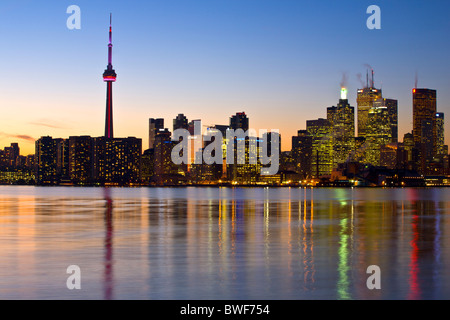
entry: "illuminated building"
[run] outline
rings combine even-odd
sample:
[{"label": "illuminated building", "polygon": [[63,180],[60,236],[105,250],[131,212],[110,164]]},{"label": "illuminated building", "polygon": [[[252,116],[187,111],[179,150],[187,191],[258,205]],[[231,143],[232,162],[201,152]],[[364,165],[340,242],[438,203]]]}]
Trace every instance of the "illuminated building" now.
[{"label": "illuminated building", "polygon": [[69,138],[69,179],[74,183],[86,184],[86,183],[90,182],[91,177],[92,153],[92,138],[89,136],[74,136]]},{"label": "illuminated building", "polygon": [[56,150],[56,141],[52,137],[46,136],[48,137],[42,137],[35,142],[35,176],[38,184],[52,184],[56,183],[56,165],[57,161]]},{"label": "illuminated building", "polygon": [[[201,163],[200,165],[195,165],[196,169],[191,176],[194,177],[193,181],[205,181],[209,182],[216,181],[220,180],[223,176],[224,172],[224,162],[226,165],[226,158],[223,157],[223,150],[226,149],[226,145],[224,145],[223,139],[221,148],[222,154],[222,162],[218,163],[207,164],[204,158],[201,162],[200,162],[204,149],[214,142],[213,135],[221,131],[215,128],[207,128],[206,132],[203,138],[204,142],[204,148],[192,150],[194,157],[197,157],[197,163]],[[213,152],[212,157],[216,156]]]},{"label": "illuminated building", "polygon": [[374,88],[373,71],[372,73],[372,81],[369,87],[369,81],[367,81],[367,86],[362,89],[358,89],[357,94],[357,123],[358,137],[366,137],[367,125],[369,111],[373,106],[375,100],[382,98],[382,90]]},{"label": "illuminated building", "polygon": [[20,153],[20,149],[18,145],[18,143],[11,143],[10,147],[5,147],[1,155],[1,166],[3,166],[13,168],[17,166],[18,166],[18,164]]},{"label": "illuminated building", "polygon": [[369,111],[368,115],[366,131],[365,151],[364,162],[370,164],[374,166],[380,166],[380,153],[381,147],[391,142],[392,140],[392,130],[390,124],[390,120],[389,113],[387,107],[372,107]]},{"label": "illuminated building", "polygon": [[151,180],[154,175],[154,149],[147,149],[149,150],[145,150],[141,158],[141,177],[143,182],[147,184],[151,182]]},{"label": "illuminated building", "polygon": [[214,125],[214,129],[218,130],[221,132],[223,139],[222,149],[223,155],[222,175],[223,180],[224,179],[227,179],[227,166],[226,162],[227,152],[227,148],[228,140],[226,134],[227,131],[230,127],[227,125]]},{"label": "illuminated building", "polygon": [[164,128],[164,120],[163,118],[153,119],[155,118],[150,118],[149,121],[149,149],[153,149],[154,147],[155,138],[159,130],[163,130]]},{"label": "illuminated building", "polygon": [[235,130],[240,129],[244,130],[244,132],[248,130],[249,128],[249,120],[244,111],[243,112],[237,113],[230,118],[230,124],[229,128]]},{"label": "illuminated building", "polygon": [[445,150],[444,127],[444,113],[436,113],[436,138],[437,136],[436,143],[436,148],[437,152],[436,152],[438,156],[448,154],[448,151]]},{"label": "illuminated building", "polygon": [[0,168],[0,184],[19,184],[17,185],[34,184],[35,182],[35,176],[32,169],[21,167],[14,168]]},{"label": "illuminated building", "polygon": [[105,138],[114,138],[113,129],[113,103],[112,84],[116,81],[117,75],[112,65],[112,22],[110,17],[109,39],[108,50],[108,63],[107,68],[103,75],[103,79],[107,84],[106,112],[105,127]]},{"label": "illuminated building", "polygon": [[134,137],[109,139],[102,137],[92,138],[92,148],[93,152],[92,161],[92,179],[95,183],[115,185],[127,185],[141,182],[141,166],[142,140]]},{"label": "illuminated building", "polygon": [[343,91],[339,103],[335,106],[327,108],[327,119],[330,123],[332,127],[333,162],[333,168],[336,168],[340,164],[348,161],[351,153],[354,149],[355,128],[354,107],[350,106],[346,97],[346,91]]},{"label": "illuminated building", "polygon": [[258,154],[258,147],[262,142],[259,138],[255,137],[245,137],[244,151],[245,152],[241,154],[238,149],[238,139],[235,138],[234,149],[234,159],[233,164],[227,164],[227,177],[229,181],[233,181],[239,183],[245,184],[249,184],[256,183],[260,176],[261,169],[261,165],[260,160],[256,158]]},{"label": "illuminated building", "polygon": [[[238,145],[240,141],[235,135],[234,142],[226,141],[226,144],[233,143],[234,149],[234,158],[232,164],[228,164],[226,170],[228,180],[243,184],[256,183],[259,177],[261,166],[259,160],[256,159],[251,159],[251,156],[258,155],[258,147],[260,140],[256,137],[251,137],[247,135],[243,138],[244,142],[244,152],[238,152]],[[229,129],[234,130],[241,129],[245,132],[248,132],[249,128],[249,120],[244,111],[240,113],[237,113],[230,118],[230,122]],[[252,162],[256,160],[256,164]],[[225,133],[225,139],[227,136]]]},{"label": "illuminated building", "polygon": [[414,142],[419,154],[418,165],[419,170],[423,173],[427,172],[428,164],[432,162],[437,150],[436,145],[437,140],[436,111],[437,107],[436,94],[436,90],[428,89],[421,89],[415,88],[413,91],[413,132]]},{"label": "illuminated building", "polygon": [[57,168],[56,172],[59,180],[67,181],[70,180],[69,173],[69,140],[67,139],[55,139],[56,144],[57,160]]},{"label": "illuminated building", "polygon": [[35,155],[30,155],[26,156],[26,161],[25,166],[30,169],[34,169],[35,161]]},{"label": "illuminated building", "polygon": [[183,115],[185,114],[178,114],[176,118],[173,121],[173,131],[177,130],[178,129],[188,129],[188,119]]},{"label": "illuminated building", "polygon": [[203,149],[202,123],[198,118],[197,120],[193,120],[188,123],[188,130],[190,134],[189,138],[188,151],[189,153],[188,158],[187,171],[190,172],[192,164],[198,164],[202,163],[202,153],[198,153]]},{"label": "illuminated building", "polygon": [[380,165],[389,169],[397,169],[398,167],[398,152],[399,148],[398,144],[391,143],[380,147]]},{"label": "illuminated building", "polygon": [[312,137],[311,173],[312,177],[319,178],[322,176],[331,174],[333,167],[333,162],[332,127],[331,123],[326,119],[320,118],[316,120],[308,120],[306,123],[306,129]]},{"label": "illuminated building", "polygon": [[172,182],[173,176],[178,173],[178,169],[176,165],[172,162],[171,155],[172,150],[176,143],[171,140],[171,133],[167,129],[164,131],[160,131],[157,135],[155,140],[154,157],[154,171],[156,182],[159,184],[163,184]]},{"label": "illuminated building", "polygon": [[[273,163],[265,164],[261,164],[262,176],[269,175],[276,175],[280,171],[281,157],[281,135],[277,132],[264,132],[258,143],[258,147],[257,154],[261,156],[263,155],[268,157],[272,157],[270,161],[278,161],[277,165],[278,167],[278,172],[275,173],[269,172],[269,168],[273,166]],[[264,151],[264,145],[268,149]],[[277,143],[273,144],[271,143],[277,141]]]},{"label": "illuminated building", "polygon": [[374,101],[374,107],[386,107],[389,115],[389,121],[391,129],[391,141],[389,142],[396,143],[398,142],[398,101],[393,99],[391,99],[381,98]]},{"label": "illuminated building", "polygon": [[291,153],[295,168],[295,171],[299,174],[302,179],[307,179],[311,178],[312,145],[312,137],[307,130],[299,130],[297,136],[292,136],[292,148]]}]

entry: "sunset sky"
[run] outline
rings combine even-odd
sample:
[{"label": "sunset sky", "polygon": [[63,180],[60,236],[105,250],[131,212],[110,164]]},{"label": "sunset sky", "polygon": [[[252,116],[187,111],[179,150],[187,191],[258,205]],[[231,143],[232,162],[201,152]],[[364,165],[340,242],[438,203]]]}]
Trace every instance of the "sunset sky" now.
[{"label": "sunset sky", "polygon": [[[450,37],[450,0],[418,1],[411,0],[381,1],[348,0],[338,1],[260,0],[163,0],[154,1],[58,0],[46,1],[2,0],[0,4],[1,73],[0,82],[0,149],[18,141],[23,155],[34,153],[34,140],[47,135],[64,138],[77,135],[100,136],[104,134],[106,86],[101,77],[107,63],[109,13],[113,13],[113,65],[119,77],[113,87],[115,137],[135,136],[143,139],[144,150],[148,145],[148,118],[165,118],[167,127],[172,131],[172,120],[179,113],[183,113],[190,119],[202,119],[204,125],[228,124],[230,115],[244,111],[249,115],[251,129],[280,129],[283,150],[290,150],[292,137],[300,129],[305,129],[306,120],[326,117],[326,108],[338,103],[341,79],[346,73],[350,104],[356,107],[356,91],[361,85],[357,77],[358,73],[365,75],[367,63],[375,69],[375,87],[382,87],[384,98],[399,99],[399,140],[412,129],[412,88],[418,75],[418,87],[437,89],[438,109],[450,120]],[[370,30],[366,28],[367,7],[372,4],[380,6],[382,15],[381,30]],[[66,25],[67,7],[74,4],[81,8],[81,30],[69,30]],[[450,132],[446,123],[446,144],[450,138]]]}]

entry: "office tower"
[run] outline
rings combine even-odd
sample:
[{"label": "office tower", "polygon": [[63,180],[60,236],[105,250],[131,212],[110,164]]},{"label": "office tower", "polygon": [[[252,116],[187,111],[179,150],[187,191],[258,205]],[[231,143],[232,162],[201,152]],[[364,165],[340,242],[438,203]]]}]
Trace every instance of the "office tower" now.
[{"label": "office tower", "polygon": [[374,86],[373,70],[372,72],[372,80],[370,84],[367,76],[366,88],[358,89],[357,94],[357,123],[358,137],[365,137],[366,135],[368,114],[371,107],[372,107],[375,100],[382,98],[382,89],[376,89]]},{"label": "office tower", "polygon": [[149,150],[145,150],[142,156],[141,165],[141,177],[143,182],[147,184],[151,182],[154,175],[154,149],[147,149]]},{"label": "office tower", "polygon": [[397,143],[398,141],[398,101],[394,99],[391,99],[381,98],[374,101],[374,107],[386,107],[389,115],[389,119],[391,130],[391,142],[393,143]]},{"label": "office tower", "polygon": [[34,169],[35,163],[35,155],[33,154],[34,155],[30,155],[26,156],[26,165],[25,163],[26,168],[30,169]]},{"label": "office tower", "polygon": [[214,128],[207,128],[204,137],[200,136],[204,141],[204,149],[200,143],[200,149],[196,148],[191,149],[191,156],[198,157],[192,166],[191,176],[191,180],[195,182],[209,182],[218,181],[222,178],[224,171],[224,162],[226,166],[223,156],[223,140],[222,145],[220,150],[214,150],[211,154],[212,157],[216,156],[215,152],[222,152],[221,162],[215,163],[210,163],[212,159],[203,158],[203,154],[205,150],[210,144],[214,143],[215,138],[214,135],[218,134],[219,130]]},{"label": "office tower", "polygon": [[[235,144],[234,148],[234,160],[233,164],[228,164],[226,171],[228,180],[231,181],[244,184],[251,184],[256,183],[259,179],[261,171],[261,164],[257,157],[258,151],[258,147],[262,141],[256,137],[250,137],[245,139],[245,146],[243,155],[238,150],[237,144]],[[239,163],[243,161],[243,164]],[[254,163],[251,161],[255,161]]]},{"label": "office tower", "polygon": [[418,150],[419,150],[419,166],[421,174],[428,174],[430,170],[430,164],[434,159],[436,147],[436,139],[434,138],[436,133],[436,122],[435,118],[433,119],[423,119],[421,122],[421,134],[420,132],[421,140]]},{"label": "office tower", "polygon": [[249,129],[249,120],[245,112],[239,112],[241,113],[237,113],[230,118],[230,129],[236,130],[240,128],[241,129],[245,132]]},{"label": "office tower", "polygon": [[69,141],[68,139],[64,139],[58,138],[60,139],[55,139],[56,144],[57,156],[57,175],[60,180],[64,180],[66,181],[70,179],[69,174]]},{"label": "office tower", "polygon": [[430,143],[432,144],[432,150],[430,154],[433,155],[436,151],[436,111],[437,107],[436,90],[428,89],[421,89],[415,88],[413,91],[413,135],[415,144]]},{"label": "office tower", "polygon": [[198,152],[202,150],[204,144],[202,132],[202,123],[200,119],[196,119],[198,120],[193,120],[188,123],[188,130],[190,134],[188,147],[189,151],[187,169],[189,172],[193,163],[202,164],[202,158],[201,155],[203,154]]},{"label": "office tower", "polygon": [[[263,155],[264,151],[265,153],[263,156],[272,157],[272,161],[278,161],[278,163],[272,163],[261,165],[262,169],[262,173],[264,173],[264,175],[268,175],[269,171],[268,170],[270,167],[275,168],[276,165],[280,172],[281,156],[281,135],[277,132],[267,132],[263,133],[258,145],[258,151],[257,155]],[[263,150],[263,144],[265,144],[267,149],[266,151]],[[275,141],[278,141],[278,145],[276,145]]]},{"label": "office tower", "polygon": [[89,136],[73,136],[69,138],[69,177],[72,182],[78,184],[85,184],[91,181],[92,162],[92,138]]},{"label": "office tower", "polygon": [[295,168],[295,171],[299,174],[302,179],[308,179],[312,177],[311,166],[313,145],[312,147],[312,137],[307,130],[299,130],[297,136],[292,136],[292,148],[291,153]]},{"label": "office tower", "polygon": [[436,152],[438,156],[444,155],[449,153],[445,151],[444,127],[444,113],[440,112],[441,113],[436,113]]},{"label": "office tower", "polygon": [[10,149],[11,147],[11,153],[10,157],[11,165],[14,167],[18,165],[18,159],[20,155],[20,149],[18,143],[11,143]]},{"label": "office tower", "polygon": [[414,137],[412,133],[405,133],[403,139],[403,149],[405,150],[406,154],[406,159],[407,167],[412,170],[415,166],[415,162],[417,161],[417,150],[415,147],[414,141]]},{"label": "office tower", "polygon": [[319,178],[322,176],[331,174],[333,167],[333,156],[332,133],[332,124],[326,119],[320,118],[316,120],[308,120],[306,124],[306,129],[312,137],[311,173],[313,178]]},{"label": "office tower", "polygon": [[153,149],[154,147],[155,138],[159,130],[163,130],[164,128],[164,119],[160,118],[157,119],[151,118],[149,120],[149,149]]},{"label": "office tower", "polygon": [[374,166],[380,166],[380,153],[381,147],[392,142],[392,129],[390,125],[390,119],[389,112],[387,107],[372,107],[369,111],[368,115],[366,131],[365,152],[365,162]]},{"label": "office tower", "polygon": [[[255,183],[259,178],[261,166],[257,159],[258,138],[253,136],[246,136],[244,139],[244,152],[239,152],[238,146],[239,140],[235,137],[233,142],[226,140],[226,133],[225,135],[226,144],[233,143],[234,145],[234,155],[233,164],[228,164],[226,170],[228,180],[240,183]],[[245,112],[240,112],[230,117],[230,124],[229,129],[234,130],[242,129],[244,132],[248,132],[249,128],[249,120]]]},{"label": "office tower", "polygon": [[109,138],[100,137],[92,139],[92,148],[93,152],[92,159],[92,179],[95,183],[110,185],[130,185],[141,181],[141,166],[142,140],[134,137],[109,139]]},{"label": "office tower", "polygon": [[15,167],[17,166],[17,162],[20,155],[20,147],[19,149],[18,143],[11,143],[10,147],[5,147],[4,150],[4,156],[3,154],[4,160],[4,165],[5,165],[9,167]]},{"label": "office tower", "polygon": [[183,115],[185,114],[178,114],[176,118],[173,121],[173,131],[177,130],[178,129],[185,129],[187,130],[189,126],[188,125],[188,119]]},{"label": "office tower", "polygon": [[35,176],[38,184],[52,184],[56,182],[56,165],[57,161],[56,142],[52,137],[46,136],[48,137],[42,137],[35,142]]},{"label": "office tower", "polygon": [[108,64],[106,69],[103,75],[104,82],[108,83],[107,84],[106,112],[105,127],[105,138],[114,138],[113,129],[113,102],[112,85],[116,80],[117,75],[112,65],[112,19],[110,15],[109,41],[108,48]]},{"label": "office tower", "polygon": [[381,146],[380,151],[380,165],[389,169],[398,169],[398,157],[399,145],[396,143],[392,143],[385,145]]},{"label": "office tower", "polygon": [[227,145],[228,141],[227,136],[227,131],[230,127],[227,125],[215,125],[211,128],[206,129],[209,130],[217,130],[221,133],[222,137],[222,153],[223,157],[222,168],[222,177],[223,179],[227,179],[227,166],[226,162],[227,152]]},{"label": "office tower", "polygon": [[327,108],[327,119],[332,127],[333,162],[333,168],[336,168],[340,164],[349,160],[350,155],[354,149],[355,128],[354,107],[350,106],[347,99],[340,99],[338,104],[335,106]]},{"label": "office tower", "polygon": [[115,168],[113,169],[115,174],[115,181],[124,184],[133,184],[141,182],[141,167],[142,145],[142,139],[134,137],[128,137],[126,138],[115,138],[114,144],[115,154]]},{"label": "office tower", "polygon": [[166,130],[164,131],[160,131],[156,137],[155,141],[154,156],[154,172],[156,180],[159,184],[163,184],[171,181],[170,176],[177,174],[178,170],[177,166],[173,162],[171,158],[171,154],[172,150],[175,145],[175,142],[171,140],[171,135],[170,131]]}]

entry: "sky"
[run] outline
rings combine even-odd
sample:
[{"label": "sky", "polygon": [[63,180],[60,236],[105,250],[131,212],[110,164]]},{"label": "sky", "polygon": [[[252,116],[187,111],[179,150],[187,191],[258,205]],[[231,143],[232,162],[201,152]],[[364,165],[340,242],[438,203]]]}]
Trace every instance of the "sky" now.
[{"label": "sky", "polygon": [[[160,0],[156,1],[56,0],[1,0],[0,5],[0,109],[0,149],[18,141],[22,155],[34,154],[34,141],[42,136],[61,138],[83,135],[100,136],[104,134],[106,99],[106,84],[101,80],[107,61],[109,14],[113,13],[113,65],[118,75],[113,91],[115,137],[135,136],[143,139],[143,150],[148,147],[148,118],[165,118],[166,127],[172,130],[172,119],[183,112],[189,120],[201,119],[204,125],[228,124],[230,115],[245,111],[253,129],[279,129],[282,137],[282,150],[290,150],[292,136],[306,127],[306,120],[326,117],[326,108],[338,104],[342,77],[346,73],[349,103],[356,107],[356,92],[361,86],[357,74],[365,75],[368,64],[375,70],[375,87],[382,88],[384,97],[399,100],[399,139],[412,130],[412,92],[417,76],[418,87],[437,89],[438,111],[450,114],[450,64],[449,59],[450,1],[446,0],[370,0],[312,1],[286,0]],[[381,30],[369,30],[366,25],[368,7],[374,4],[381,8]],[[77,5],[81,10],[81,29],[67,29],[67,7]],[[446,123],[446,144],[450,138],[450,131]]]}]

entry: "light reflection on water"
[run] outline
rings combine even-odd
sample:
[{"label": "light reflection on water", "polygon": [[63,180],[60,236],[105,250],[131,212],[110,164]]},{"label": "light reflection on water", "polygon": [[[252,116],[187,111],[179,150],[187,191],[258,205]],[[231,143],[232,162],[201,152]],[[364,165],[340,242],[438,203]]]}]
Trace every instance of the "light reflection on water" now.
[{"label": "light reflection on water", "polygon": [[[286,188],[142,188],[135,189],[6,187],[0,187],[0,299],[446,299],[450,297],[449,224],[448,214],[450,189],[308,189]],[[68,291],[66,268],[77,264],[81,269],[81,290]],[[381,267],[381,290],[369,290],[365,284],[369,275],[365,272],[371,264]]]}]

